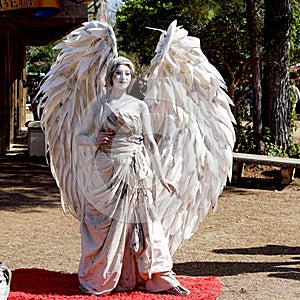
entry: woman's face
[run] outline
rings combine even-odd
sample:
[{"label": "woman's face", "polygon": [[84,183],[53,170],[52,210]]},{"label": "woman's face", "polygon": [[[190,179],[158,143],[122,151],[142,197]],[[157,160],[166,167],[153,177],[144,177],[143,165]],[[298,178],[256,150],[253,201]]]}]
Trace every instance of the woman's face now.
[{"label": "woman's face", "polygon": [[113,87],[116,88],[123,89],[127,89],[131,81],[132,77],[130,68],[126,65],[118,65],[114,73],[113,74],[112,79]]}]

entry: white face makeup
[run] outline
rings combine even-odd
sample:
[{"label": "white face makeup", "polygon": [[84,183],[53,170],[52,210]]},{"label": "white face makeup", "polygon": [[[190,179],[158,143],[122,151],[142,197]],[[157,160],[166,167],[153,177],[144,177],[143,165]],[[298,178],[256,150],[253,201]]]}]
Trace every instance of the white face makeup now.
[{"label": "white face makeup", "polygon": [[114,73],[112,78],[113,86],[114,88],[125,89],[128,87],[131,81],[131,73],[130,68],[126,65],[118,65]]}]

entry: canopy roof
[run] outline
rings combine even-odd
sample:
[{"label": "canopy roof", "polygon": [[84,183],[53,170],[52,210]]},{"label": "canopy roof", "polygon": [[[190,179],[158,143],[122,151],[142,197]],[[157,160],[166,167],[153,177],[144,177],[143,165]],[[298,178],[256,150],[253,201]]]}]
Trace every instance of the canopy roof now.
[{"label": "canopy roof", "polygon": [[67,0],[55,0],[57,3],[56,11],[59,12],[57,15],[48,17],[43,16],[36,16],[38,8],[26,8],[6,10],[0,9],[0,18],[4,18],[13,28],[17,32],[27,45],[35,46],[46,45],[51,43],[63,37],[75,28],[80,26],[83,22],[87,21],[87,6],[83,4],[77,4]]}]

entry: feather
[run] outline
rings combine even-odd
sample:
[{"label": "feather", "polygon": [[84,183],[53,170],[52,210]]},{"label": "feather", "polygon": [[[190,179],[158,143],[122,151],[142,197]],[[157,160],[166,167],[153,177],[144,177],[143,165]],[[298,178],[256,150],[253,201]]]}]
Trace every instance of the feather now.
[{"label": "feather", "polygon": [[[176,213],[174,213],[174,203],[167,196],[160,186],[156,186],[158,194],[165,197],[164,204],[159,206],[163,226],[168,239],[171,252],[172,254],[196,231],[211,207],[216,210],[218,198],[231,174],[232,162],[232,151],[235,140],[235,134],[233,126],[234,118],[230,110],[231,100],[225,92],[226,85],[219,71],[207,60],[200,47],[200,42],[198,38],[189,36],[186,30],[178,26],[176,22],[172,22],[167,31],[161,34],[156,50],[156,56],[152,59],[150,74],[148,80],[148,89],[145,98],[152,115],[158,114],[162,117],[153,117],[154,132],[158,132],[157,139],[158,145],[163,157],[163,168],[169,180],[176,183],[179,194],[176,204]],[[173,127],[168,123],[173,119]]]},{"label": "feather", "polygon": [[95,99],[96,95],[100,96],[105,92],[104,83],[105,74],[108,63],[113,57],[117,55],[116,39],[113,30],[110,25],[103,21],[92,21],[83,23],[83,26],[75,30],[68,35],[67,39],[58,44],[54,48],[60,50],[60,53],[50,70],[46,75],[39,92],[42,96],[43,106],[43,111],[41,122],[45,135],[47,146],[51,159],[50,164],[52,173],[60,190],[62,207],[65,212],[68,208],[74,216],[79,220],[81,216],[81,202],[85,195],[81,191],[79,182],[83,186],[88,179],[86,175],[79,171],[83,168],[82,161],[87,165],[92,160],[94,153],[88,150],[76,151],[74,144],[74,134],[79,123],[89,104]]},{"label": "feather", "polygon": [[[178,196],[172,198],[160,184],[155,183],[157,198],[157,215],[161,220],[168,240],[171,253],[175,252],[184,242],[192,236],[206,216],[210,208],[216,209],[218,198],[231,174],[232,164],[232,151],[235,140],[235,135],[232,123],[234,119],[230,109],[232,102],[226,93],[226,85],[221,75],[215,67],[211,65],[201,50],[199,38],[188,36],[188,32],[173,21],[167,30],[162,32],[156,48],[156,54],[152,59],[147,93],[145,97],[153,120],[153,128],[162,157],[162,166],[167,178],[176,184]],[[75,147],[74,138],[81,120],[85,118],[87,109],[96,97],[101,97],[105,92],[104,82],[107,64],[117,55],[116,39],[113,30],[106,22],[92,21],[71,32],[65,40],[54,47],[61,52],[47,74],[40,90],[44,108],[41,122],[45,135],[47,149],[51,158],[50,163],[51,171],[60,189],[62,207],[64,211],[69,210],[76,218],[81,219],[81,203],[85,196],[85,188],[89,180],[89,171],[92,167],[95,153],[93,147]]]}]

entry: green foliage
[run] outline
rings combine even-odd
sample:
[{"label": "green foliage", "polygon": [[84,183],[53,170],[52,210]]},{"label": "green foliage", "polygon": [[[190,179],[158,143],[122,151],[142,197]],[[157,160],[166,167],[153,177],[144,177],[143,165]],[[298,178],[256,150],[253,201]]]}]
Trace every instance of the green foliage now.
[{"label": "green foliage", "polygon": [[59,50],[54,50],[53,47],[61,41],[57,41],[55,44],[47,46],[27,46],[26,51],[26,63],[27,73],[33,73],[37,74],[46,73],[49,71],[52,64],[55,60],[59,52]]},{"label": "green foliage", "polygon": [[300,159],[300,144],[296,144],[291,141],[289,151],[289,157],[291,157]]},{"label": "green foliage", "polygon": [[244,96],[244,92],[249,83],[251,76],[250,62],[249,41],[247,29],[246,11],[244,6],[238,9],[230,6],[223,9],[222,14],[218,15],[209,22],[207,22],[201,26],[199,26],[197,31],[195,31],[195,35],[199,37],[201,41],[203,51],[213,65],[220,71],[226,82],[229,89],[229,93],[236,104]]},{"label": "green foliage", "polygon": [[265,143],[266,148],[265,151],[265,155],[277,157],[289,157],[289,155],[285,152],[283,148],[272,143]]},{"label": "green foliage", "polygon": [[236,152],[253,153],[254,153],[255,149],[255,147],[253,135],[253,130],[251,122],[248,122],[243,125],[238,123],[235,127],[236,137],[236,142],[234,151]]},{"label": "green foliage", "polygon": [[295,144],[291,138],[289,145],[290,145],[288,149],[287,150],[282,147],[275,145],[272,141],[272,136],[269,128],[264,128],[264,137],[263,137],[265,145],[265,155],[281,157],[287,157],[300,158],[300,144]]},{"label": "green foliage", "polygon": [[181,25],[183,20],[182,15],[185,5],[183,1],[176,0],[171,2],[171,1],[134,0],[127,0],[117,15],[117,20],[115,29],[118,40],[118,49],[127,53],[131,56],[136,56],[141,64],[148,65],[155,52],[155,48],[161,32],[145,28],[150,27],[165,30],[172,21],[176,18]]},{"label": "green foliage", "polygon": [[290,55],[291,65],[295,64],[300,62],[300,11],[300,2],[297,0],[292,0],[292,16],[291,25],[290,38],[291,36],[290,42],[291,48]]},{"label": "green foliage", "polygon": [[116,29],[118,41],[118,48],[137,60],[140,65],[148,65],[153,56],[161,32],[148,29],[146,27],[158,28],[165,30],[174,19],[177,19],[178,23],[188,30],[190,35],[199,37],[201,41],[203,51],[208,58],[217,68],[224,77],[229,89],[228,92],[233,99],[238,99],[242,97],[250,79],[249,46],[246,17],[245,4],[243,0],[229,1],[224,1],[212,0],[203,2],[199,0],[193,1],[190,0],[186,1],[179,0],[171,1],[131,0],[127,0],[121,10],[117,15]]},{"label": "green foliage", "polygon": [[272,143],[267,143],[265,144],[266,148],[265,151],[265,155],[273,156],[277,157],[281,157],[288,158],[286,157],[296,158],[300,158],[300,145],[298,144],[294,144],[292,141],[291,143],[288,151],[285,151],[283,148]]},{"label": "green foliage", "polygon": [[[120,12],[117,13],[116,31],[118,40],[118,48],[127,53],[133,53],[138,56],[141,64],[149,64],[152,57],[161,32],[148,29],[145,27],[150,27],[165,30],[172,21],[176,19],[180,25],[189,31],[190,35],[198,36],[202,39],[207,34],[211,35],[205,39],[214,41],[213,45],[209,45],[208,49],[212,49],[219,44],[218,38],[225,37],[224,42],[219,47],[225,46],[220,53],[228,52],[232,45],[236,45],[245,53],[242,41],[247,40],[247,35],[245,29],[245,16],[238,17],[240,13],[245,14],[245,6],[243,0],[227,1],[222,1],[214,0],[204,1],[198,0],[194,1],[190,0],[186,1],[179,0],[169,1],[137,0],[125,0]],[[242,33],[238,43],[229,36],[233,33],[237,39],[238,34]],[[210,24],[217,23],[220,19],[224,20],[215,26]],[[230,32],[226,31],[229,27],[233,27]],[[232,53],[232,57],[235,57],[235,53]],[[212,32],[208,32],[208,27]]]},{"label": "green foliage", "polygon": [[[300,158],[300,144],[295,144],[291,138],[289,150],[286,150],[279,146],[275,145],[272,141],[272,136],[269,128],[264,128],[264,134],[263,138],[264,144],[264,154],[270,156],[283,157],[287,157]],[[256,148],[253,137],[254,134],[251,121],[243,125],[239,125],[235,126],[236,138],[236,142],[234,150],[236,152],[251,153],[255,153]]]}]

